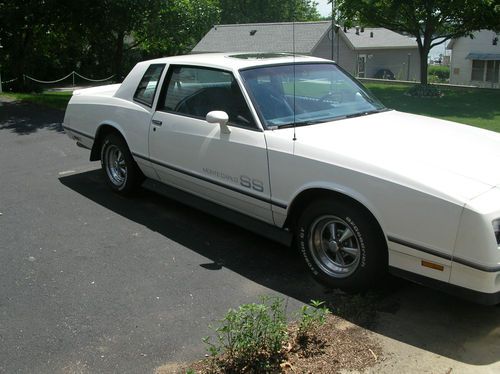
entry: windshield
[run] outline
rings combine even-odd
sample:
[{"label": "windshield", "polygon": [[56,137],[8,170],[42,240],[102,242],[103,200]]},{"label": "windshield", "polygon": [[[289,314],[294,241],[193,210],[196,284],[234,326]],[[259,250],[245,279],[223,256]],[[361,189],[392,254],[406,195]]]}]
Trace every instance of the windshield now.
[{"label": "windshield", "polygon": [[244,70],[240,72],[247,90],[250,96],[262,122],[265,127],[285,127],[293,125],[306,125],[330,121],[337,119],[362,115],[378,112],[386,109],[382,104],[368,93],[362,86],[332,63],[308,63],[258,67]]}]

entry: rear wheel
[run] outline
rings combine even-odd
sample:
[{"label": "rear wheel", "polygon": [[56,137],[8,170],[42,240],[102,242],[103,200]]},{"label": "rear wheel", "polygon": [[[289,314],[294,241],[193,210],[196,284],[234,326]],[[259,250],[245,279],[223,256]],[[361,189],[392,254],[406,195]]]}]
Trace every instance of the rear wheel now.
[{"label": "rear wheel", "polygon": [[101,149],[101,163],[108,185],[116,192],[123,194],[128,194],[134,192],[141,183],[143,179],[142,173],[133,159],[126,143],[118,134],[108,134],[103,142]]},{"label": "rear wheel", "polygon": [[385,272],[387,261],[387,251],[385,242],[376,222],[370,214],[356,204],[342,201],[320,200],[309,205],[300,216],[296,233],[299,249],[307,265],[316,279],[328,287],[339,288],[349,291],[360,291],[368,288],[378,281]]}]

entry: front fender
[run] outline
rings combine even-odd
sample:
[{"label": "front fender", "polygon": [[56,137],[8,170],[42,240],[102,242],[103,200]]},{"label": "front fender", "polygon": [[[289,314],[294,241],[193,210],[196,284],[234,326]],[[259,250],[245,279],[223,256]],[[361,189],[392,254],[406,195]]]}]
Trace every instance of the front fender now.
[{"label": "front fender", "polygon": [[371,203],[369,199],[358,191],[340,184],[329,181],[323,181],[321,182],[317,181],[305,184],[296,190],[289,206],[289,209],[300,196],[302,194],[310,190],[323,190],[342,195],[350,199],[355,201],[367,209],[377,221],[381,227],[382,231],[385,233],[384,219],[376,207]]}]

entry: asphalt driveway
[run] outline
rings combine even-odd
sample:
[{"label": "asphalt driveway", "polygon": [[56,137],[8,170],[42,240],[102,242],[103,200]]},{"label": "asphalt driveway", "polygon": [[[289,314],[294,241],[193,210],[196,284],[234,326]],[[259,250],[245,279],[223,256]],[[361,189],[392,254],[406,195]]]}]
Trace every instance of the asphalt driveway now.
[{"label": "asphalt driveway", "polygon": [[210,333],[208,325],[223,315],[227,309],[243,303],[257,301],[260,294],[280,295],[288,300],[289,311],[312,299],[326,300],[334,306],[334,310],[357,324],[366,319],[359,316],[364,309],[372,312],[368,326],[384,345],[388,358],[376,370],[393,371],[447,372],[450,367],[456,372],[500,372],[500,308],[478,306],[432,290],[399,280],[391,280],[389,288],[364,300],[334,292],[328,292],[311,280],[294,251],[149,191],[142,191],[134,199],[125,199],[110,192],[103,182],[98,163],[88,163],[89,152],[79,148],[61,131],[62,112],[19,102],[5,102],[0,101],[0,373],[94,373],[99,372],[148,373],[165,363],[185,361],[201,358],[205,352],[201,338]]}]

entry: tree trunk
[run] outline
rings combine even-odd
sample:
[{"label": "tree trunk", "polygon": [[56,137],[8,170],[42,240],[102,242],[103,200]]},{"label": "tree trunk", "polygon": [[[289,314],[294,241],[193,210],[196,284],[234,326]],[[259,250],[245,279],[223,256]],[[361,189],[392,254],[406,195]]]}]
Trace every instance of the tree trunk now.
[{"label": "tree trunk", "polygon": [[423,84],[428,84],[428,58],[429,50],[426,51],[424,47],[423,49],[419,50],[420,57],[420,83]]},{"label": "tree trunk", "polygon": [[123,66],[123,52],[125,32],[121,31],[117,34],[117,38],[115,48],[114,63],[114,67],[115,79],[120,83],[123,79],[122,74],[123,74],[122,70]]},{"label": "tree trunk", "polygon": [[419,51],[420,63],[420,82],[423,86],[428,84],[428,55],[430,51],[432,39],[433,29],[433,25],[427,22],[423,36],[423,41],[420,35],[418,35],[417,40],[418,47]]},{"label": "tree trunk", "polygon": [[28,82],[24,82],[24,74],[26,74],[26,66],[27,52],[29,49],[33,36],[33,32],[31,28],[24,33],[21,32],[19,38],[21,41],[17,47],[13,54],[15,63],[13,66],[14,76],[17,80],[13,86],[13,88],[17,91],[25,92],[28,91],[30,86],[33,86]]}]

